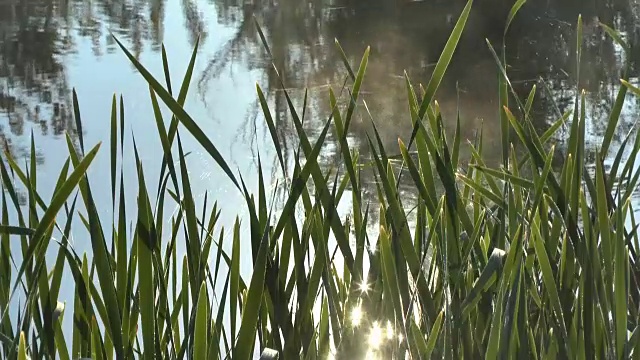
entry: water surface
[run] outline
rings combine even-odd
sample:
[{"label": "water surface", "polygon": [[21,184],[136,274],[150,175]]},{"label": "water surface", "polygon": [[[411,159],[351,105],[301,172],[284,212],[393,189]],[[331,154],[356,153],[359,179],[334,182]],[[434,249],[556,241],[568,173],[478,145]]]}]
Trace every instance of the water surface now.
[{"label": "water surface", "polygon": [[[274,149],[257,101],[255,83],[265,91],[286,157],[290,160],[298,141],[281,84],[270,64],[273,60],[298,111],[302,114],[305,88],[309,90],[304,125],[312,136],[318,134],[329,113],[329,87],[339,94],[347,74],[334,42],[337,38],[355,68],[367,46],[371,46],[371,56],[361,96],[370,112],[360,103],[349,134],[348,142],[366,158],[370,156],[366,139],[373,119],[390,154],[397,151],[397,138],[407,139],[411,131],[404,78],[405,70],[415,86],[427,82],[465,1],[347,0],[276,1],[194,0],[37,1],[0,0],[0,141],[23,164],[28,158],[31,133],[36,141],[39,189],[44,199],[49,198],[60,168],[68,156],[65,133],[78,143],[72,108],[72,89],[77,91],[82,117],[84,142],[89,146],[105,142],[89,172],[104,222],[111,218],[111,191],[108,144],[112,95],[123,96],[126,116],[125,187],[130,199],[135,199],[137,183],[132,152],[132,135],[136,141],[148,180],[158,178],[162,150],[156,131],[147,86],[111,38],[112,33],[159,79],[164,80],[160,53],[162,43],[166,44],[174,93],[180,85],[193,47],[199,38],[198,57],[186,108],[234,169],[238,170],[252,190],[257,186],[257,153],[261,157],[267,179],[272,185],[279,176]],[[532,1],[523,7],[505,41],[509,74],[518,96],[525,97],[535,83],[539,88],[534,110],[535,126],[542,130],[573,106],[576,89],[586,89],[590,162],[605,130],[608,111],[612,108],[625,61],[629,61],[632,84],[639,81],[640,4],[637,0],[557,1]],[[511,4],[505,0],[476,1],[463,37],[436,96],[451,132],[459,113],[463,139],[472,141],[482,127],[487,161],[497,166],[500,159],[500,147],[496,65],[485,40],[499,50],[502,45],[504,20]],[[236,215],[245,216],[242,197],[197,142],[182,131],[194,190],[201,200],[206,192],[210,202],[219,201],[222,207],[221,223],[229,228]],[[613,148],[633,128],[640,109],[633,96],[628,96]],[[323,167],[341,167],[336,138],[331,133],[320,159]],[[578,84],[575,52],[575,24],[580,13],[584,20],[584,49]],[[626,55],[598,26],[599,21],[618,29],[634,49]],[[254,25],[254,16],[263,27],[273,59],[268,57]],[[365,201],[375,202],[374,178],[364,178]],[[80,233],[72,241],[80,253],[91,248]],[[403,187],[403,194],[409,199],[414,195],[411,187]],[[127,211],[135,215],[135,201],[129,201]],[[562,145],[563,131],[556,140]],[[462,159],[470,154],[463,148]]]}]

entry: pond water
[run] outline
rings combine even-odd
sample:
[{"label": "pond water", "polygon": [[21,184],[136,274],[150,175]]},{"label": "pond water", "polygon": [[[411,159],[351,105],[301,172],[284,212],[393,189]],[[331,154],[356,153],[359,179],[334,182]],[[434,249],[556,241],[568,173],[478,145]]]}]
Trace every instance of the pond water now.
[{"label": "pond water", "polygon": [[[259,84],[267,96],[283,147],[290,158],[298,140],[281,87],[254,25],[254,15],[265,32],[273,58],[298,109],[302,109],[305,87],[310,90],[304,125],[311,135],[318,133],[329,112],[328,88],[339,91],[347,74],[333,40],[337,39],[355,68],[367,46],[371,46],[370,61],[362,93],[387,149],[397,150],[397,137],[408,138],[411,131],[403,75],[405,69],[414,83],[426,83],[465,2],[461,0],[442,1],[374,0],[245,1],[233,0],[0,0],[0,141],[21,163],[27,160],[32,133],[37,148],[38,185],[43,197],[49,199],[60,169],[68,155],[64,132],[77,141],[72,108],[72,89],[77,91],[83,123],[83,138],[88,147],[103,141],[103,146],[89,173],[104,221],[111,217],[110,170],[108,144],[112,95],[123,96],[126,116],[125,182],[132,200],[136,194],[132,139],[134,135],[148,179],[156,179],[160,169],[161,151],[147,86],[112,39],[113,33],[158,79],[162,79],[161,43],[166,45],[174,90],[179,86],[195,42],[199,38],[199,51],[186,108],[234,169],[238,170],[252,190],[257,184],[257,155],[259,151],[269,181],[278,177],[275,151],[257,101],[255,83]],[[542,129],[572,106],[576,90],[575,25],[579,14],[583,15],[585,39],[579,87],[587,91],[589,142],[596,148],[605,129],[607,113],[613,105],[624,61],[630,60],[632,83],[638,83],[640,61],[640,0],[557,1],[547,0],[524,5],[506,39],[508,69],[516,91],[524,97],[536,83],[540,94],[534,108],[535,125]],[[504,20],[511,4],[507,0],[477,1],[459,47],[437,95],[447,125],[453,125],[459,109],[463,139],[472,139],[483,124],[486,157],[497,165],[500,153],[496,66],[484,39],[488,39],[496,49],[501,45]],[[183,130],[184,151],[193,151],[188,160],[194,192],[201,198],[208,192],[209,201],[219,201],[222,208],[221,222],[228,228],[237,215],[246,218],[241,195],[212,160]],[[349,142],[367,158],[366,134],[371,130],[369,115],[360,110],[352,125]],[[615,142],[632,129],[640,111],[640,105],[629,95]],[[633,47],[627,55],[597,26],[599,21],[616,28]],[[330,134],[320,162],[327,167],[341,165],[335,138]],[[375,201],[373,178],[365,180],[365,199]],[[88,251],[91,246],[80,237],[72,240],[79,252]],[[135,214],[135,201],[129,201],[128,214]]]}]

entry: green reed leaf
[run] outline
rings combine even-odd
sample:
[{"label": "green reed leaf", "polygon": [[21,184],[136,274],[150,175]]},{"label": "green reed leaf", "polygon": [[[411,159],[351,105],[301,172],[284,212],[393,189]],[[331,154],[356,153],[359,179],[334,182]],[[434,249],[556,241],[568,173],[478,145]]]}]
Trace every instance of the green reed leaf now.
[{"label": "green reed leaf", "polygon": [[24,332],[20,332],[19,346],[18,353],[18,360],[27,360],[28,358],[27,352],[26,349],[26,341]]},{"label": "green reed leaf", "polygon": [[111,116],[110,129],[110,146],[111,184],[112,205],[112,209],[115,209],[116,183],[116,173],[117,151],[117,112],[116,97],[114,93],[112,100]]},{"label": "green reed leaf", "polygon": [[397,322],[404,328],[402,300],[400,295],[400,291],[396,266],[394,259],[394,255],[392,252],[390,235],[383,226],[380,230],[380,250],[382,265],[383,278],[386,284],[385,288],[388,293],[389,297],[385,297],[386,299],[390,299],[393,305]]},{"label": "green reed leaf", "polygon": [[[12,289],[10,298],[12,298],[20,282],[22,276],[31,262],[32,257],[39,245],[44,241],[43,236],[47,233],[54,222],[57,214],[67,200],[71,193],[85,175],[88,168],[100,148],[100,143],[93,148],[75,168],[59,190],[55,193],[51,202],[31,236],[32,240],[24,255],[27,260],[22,263],[16,275],[16,280]],[[8,309],[4,309],[2,317],[3,319]]]},{"label": "green reed leaf", "polygon": [[510,26],[516,15],[521,8],[526,2],[526,0],[517,0],[511,8],[510,10],[507,18],[505,27],[503,37],[506,37],[506,35]]},{"label": "green reed leaf", "polygon": [[208,349],[208,325],[209,301],[207,293],[206,284],[203,282],[200,288],[199,293],[196,312],[194,338],[194,351],[193,355],[195,360],[203,360],[208,359],[207,353]]},{"label": "green reed leaf", "polygon": [[444,311],[441,311],[435,321],[433,325],[429,334],[424,355],[425,358],[430,358],[432,353],[436,346],[438,338],[440,334],[444,318]]},{"label": "green reed leaf", "polygon": [[419,128],[418,125],[422,120],[427,112],[438,88],[443,78],[447,68],[452,58],[458,43],[461,37],[471,10],[473,0],[468,0],[445,46],[435,67],[427,87],[417,114],[418,121],[414,124],[409,143],[407,147],[410,150]]},{"label": "green reed leaf", "polygon": [[170,109],[176,117],[205,149],[222,169],[235,186],[240,190],[240,186],[235,176],[226,162],[220,153],[211,141],[197,124],[178,102],[173,98],[151,74],[124,46],[115,36],[113,38],[127,57],[157,94]]},{"label": "green reed leaf", "polygon": [[32,228],[15,226],[5,225],[0,225],[0,234],[13,235],[31,235],[36,231]]},{"label": "green reed leaf", "polygon": [[232,355],[234,359],[250,359],[253,350],[258,321],[258,316],[262,303],[263,294],[269,244],[269,233],[265,231],[262,238],[256,260],[254,263],[252,276],[242,314],[241,324],[237,339],[235,342]]},{"label": "green reed leaf", "polygon": [[282,148],[277,132],[266,98],[262,90],[258,84],[256,84],[256,89],[265,119],[267,123],[274,147],[282,170],[283,176],[286,176],[286,169],[282,152]]},{"label": "green reed leaf", "polygon": [[154,271],[152,258],[155,248],[155,230],[152,223],[152,217],[148,201],[148,196],[145,185],[141,162],[137,158],[137,149],[136,152],[136,158],[137,162],[139,183],[138,206],[138,216],[136,230],[137,237],[139,290],[140,302],[144,304],[141,308],[140,312],[144,347],[144,359],[155,359],[159,354],[155,354],[156,328],[156,323],[155,319],[156,313],[155,305],[156,299],[156,295],[153,272]]},{"label": "green reed leaf", "polygon": [[230,302],[229,300],[230,308],[230,326],[232,336],[236,336],[237,310],[237,305],[239,301],[240,263],[240,227],[239,220],[237,217],[234,227],[231,262],[230,275]]},{"label": "green reed leaf", "polygon": [[534,223],[532,227],[533,241],[533,246],[535,250],[536,257],[540,266],[540,269],[544,285],[548,293],[549,299],[551,303],[557,326],[561,331],[560,335],[564,343],[563,346],[566,350],[568,356],[571,358],[572,351],[568,346],[569,342],[568,335],[565,325],[565,316],[561,305],[557,285],[556,287],[555,278],[548,255],[543,243],[543,238],[539,231],[539,227]]}]

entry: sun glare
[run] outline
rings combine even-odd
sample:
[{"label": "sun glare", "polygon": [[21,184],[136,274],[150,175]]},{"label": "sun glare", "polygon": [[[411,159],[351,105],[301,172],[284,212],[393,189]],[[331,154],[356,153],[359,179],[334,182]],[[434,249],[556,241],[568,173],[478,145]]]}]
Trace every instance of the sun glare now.
[{"label": "sun glare", "polygon": [[369,344],[372,349],[377,349],[382,345],[383,337],[383,331],[378,322],[374,322],[369,336]]},{"label": "sun glare", "polygon": [[354,327],[358,327],[360,324],[362,320],[363,315],[360,303],[352,310],[351,315],[351,322]]},{"label": "sun glare", "polygon": [[387,339],[391,340],[392,339],[394,338],[394,332],[393,327],[390,321],[387,321],[386,332]]},{"label": "sun glare", "polygon": [[359,287],[360,291],[365,294],[367,294],[370,289],[369,284],[365,281],[364,280],[360,283]]},{"label": "sun glare", "polygon": [[364,360],[378,360],[379,358],[375,352],[376,351],[370,350],[366,353]]}]

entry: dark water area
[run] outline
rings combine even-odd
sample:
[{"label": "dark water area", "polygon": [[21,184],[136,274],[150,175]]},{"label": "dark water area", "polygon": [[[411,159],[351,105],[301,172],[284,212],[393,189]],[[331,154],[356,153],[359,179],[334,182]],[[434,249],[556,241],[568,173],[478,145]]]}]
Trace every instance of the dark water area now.
[{"label": "dark water area", "polygon": [[[112,95],[123,96],[127,117],[126,133],[135,136],[148,179],[156,179],[160,166],[160,142],[156,133],[147,85],[121,52],[110,35],[118,37],[158,79],[162,79],[161,44],[166,44],[175,92],[180,83],[193,46],[199,38],[198,56],[186,108],[226,158],[255,189],[258,152],[272,185],[279,177],[274,148],[257,100],[255,84],[259,84],[267,97],[286,157],[290,161],[298,141],[281,84],[270,65],[273,60],[294,103],[302,114],[305,88],[309,90],[304,124],[310,134],[318,134],[329,113],[329,87],[339,94],[347,74],[334,42],[337,38],[355,68],[367,45],[372,49],[361,96],[370,112],[360,103],[347,140],[365,159],[369,156],[366,138],[373,119],[390,154],[398,151],[397,138],[408,139],[411,130],[404,76],[405,70],[415,86],[426,83],[466,1],[347,0],[271,1],[194,0],[36,1],[0,0],[0,142],[20,163],[27,161],[32,132],[35,140],[39,173],[38,186],[45,199],[50,197],[58,172],[68,155],[64,133],[78,143],[72,108],[72,89],[77,90],[83,122],[83,136],[88,146],[108,141]],[[625,62],[629,62],[631,83],[637,84],[640,67],[640,2],[636,0],[555,1],[545,0],[525,3],[504,40],[509,75],[518,97],[524,98],[535,84],[538,89],[533,111],[535,124],[541,131],[574,105],[576,89],[586,90],[588,141],[593,152],[604,133],[608,112],[612,108]],[[463,141],[473,140],[482,127],[487,162],[497,165],[500,158],[497,67],[487,45],[487,39],[498,52],[502,47],[505,22],[512,0],[476,1],[462,39],[436,96],[447,126],[452,130],[459,111]],[[207,192],[210,201],[241,204],[242,198],[195,140],[184,134],[185,151],[194,151],[188,161],[195,193],[201,197]],[[108,147],[104,146],[88,174],[94,186],[106,190],[96,195],[105,222],[111,215]],[[629,94],[616,137],[616,143],[634,127],[640,109],[635,98]],[[330,134],[320,160],[325,167],[339,167],[341,162],[335,138]],[[577,78],[575,29],[579,13],[585,24],[579,84]],[[136,178],[133,155],[123,158],[127,191],[134,199]],[[598,22],[614,27],[632,47],[627,54],[605,34]],[[254,26],[254,16],[262,26],[272,55],[270,59]],[[375,201],[374,178],[364,179],[368,200]],[[231,224],[239,207],[226,211],[223,205],[222,222]],[[127,135],[125,148],[131,149],[131,136]],[[135,212],[135,203],[130,201],[127,211]],[[554,140],[563,143],[563,132]],[[462,149],[462,159],[470,155]],[[411,197],[410,186],[404,192]]]},{"label": "dark water area", "polygon": [[[463,140],[473,140],[482,127],[485,155],[490,164],[498,165],[501,154],[496,63],[487,44],[487,40],[499,54],[502,46],[506,47],[507,70],[518,98],[525,99],[534,84],[538,89],[533,110],[534,125],[542,131],[565,112],[573,108],[577,89],[586,90],[588,142],[591,160],[605,130],[607,117],[613,105],[625,63],[629,62],[631,82],[638,81],[638,17],[640,6],[636,1],[531,1],[524,5],[504,38],[505,21],[513,1],[496,1],[475,2],[462,39],[436,96],[451,134],[459,111]],[[366,101],[370,114],[361,105],[352,126],[349,141],[366,158],[370,156],[365,134],[372,132],[371,119],[375,122],[387,150],[397,154],[399,136],[406,141],[411,131],[404,77],[405,70],[415,85],[426,84],[465,2],[461,1],[365,1],[351,0],[347,1],[295,3],[283,1],[257,5],[237,4],[236,8],[244,13],[237,36],[210,61],[221,74],[226,63],[252,49],[259,55],[262,44],[255,32],[250,14],[256,16],[266,32],[275,64],[281,71],[287,89],[301,109],[305,89],[309,87],[311,103],[308,128],[319,131],[329,112],[328,86],[338,93],[347,73],[333,42],[337,39],[355,68],[366,46],[372,46],[361,98]],[[280,83],[273,71],[267,71],[262,86],[269,88],[282,141],[294,147],[296,138]],[[636,99],[629,95],[616,136],[618,143],[634,126],[638,112]],[[599,23],[604,23],[618,30],[631,47],[627,54],[607,36]],[[332,145],[322,156],[326,166],[340,167],[341,158],[334,139]],[[583,21],[582,55],[578,78],[576,51],[576,28],[579,14]],[[264,57],[244,58],[245,62],[262,70],[269,64]],[[374,178],[365,189],[375,203]],[[561,143],[568,135],[561,130],[556,140]],[[463,158],[471,155],[463,149]]]}]

